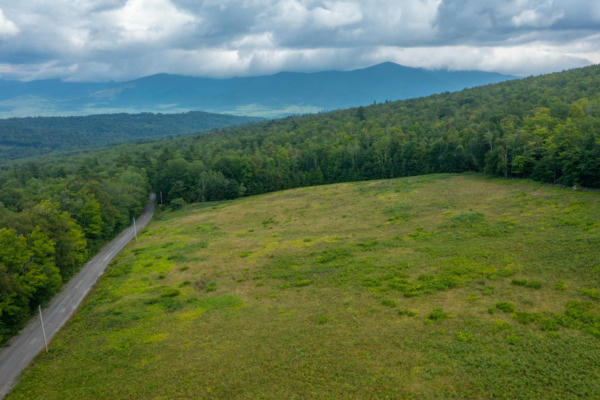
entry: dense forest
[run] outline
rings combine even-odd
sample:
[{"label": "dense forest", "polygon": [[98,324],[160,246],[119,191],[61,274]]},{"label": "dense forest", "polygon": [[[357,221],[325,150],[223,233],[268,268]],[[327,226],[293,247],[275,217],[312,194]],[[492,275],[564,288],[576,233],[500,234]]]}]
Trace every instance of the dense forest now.
[{"label": "dense forest", "polygon": [[288,118],[221,130],[201,135],[136,145],[125,145],[65,159],[51,158],[4,168],[0,173],[0,311],[0,334],[5,340],[20,327],[37,304],[48,300],[89,255],[130,221],[130,217],[140,212],[150,189],[161,193],[164,202],[175,208],[189,202],[219,200],[301,186],[366,179],[388,178],[429,173],[474,171],[502,177],[522,177],[555,184],[600,187],[600,66],[581,69],[411,100],[387,103],[328,113]]},{"label": "dense forest", "polygon": [[259,121],[261,119],[256,118],[201,112],[187,112],[178,114],[155,114],[151,113],[129,114],[121,113],[71,117],[41,117],[0,119],[0,160],[28,157],[59,151],[80,150],[123,143],[196,133],[209,130]]},{"label": "dense forest", "polygon": [[228,198],[300,186],[365,179],[387,178],[441,172],[475,171],[503,177],[524,177],[555,184],[600,187],[600,67],[595,66],[582,69],[405,101],[393,102],[323,114],[288,118],[227,130],[205,136],[192,137],[152,146],[156,164],[162,167],[153,171],[152,186],[165,194],[166,201],[190,202]]},{"label": "dense forest", "polygon": [[97,166],[98,173],[87,172],[82,164],[76,164],[70,169],[71,160],[67,160],[57,166],[31,164],[3,173],[0,179],[0,284],[0,344],[12,336],[25,322],[38,304],[45,304],[60,288],[100,247],[131,223],[132,217],[140,214],[147,201],[150,188],[144,169],[126,165]]}]

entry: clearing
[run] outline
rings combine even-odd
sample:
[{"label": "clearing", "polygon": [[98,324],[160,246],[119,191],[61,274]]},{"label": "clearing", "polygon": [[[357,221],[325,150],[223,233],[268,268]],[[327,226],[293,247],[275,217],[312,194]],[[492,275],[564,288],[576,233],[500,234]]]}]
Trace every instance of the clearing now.
[{"label": "clearing", "polygon": [[508,398],[600,398],[600,195],[524,181],[495,179],[467,174],[426,176],[302,188],[224,202],[196,204],[177,211],[159,213],[137,242],[131,242],[112,264],[76,314],[24,374],[8,399],[187,398],[245,399],[268,398]]}]

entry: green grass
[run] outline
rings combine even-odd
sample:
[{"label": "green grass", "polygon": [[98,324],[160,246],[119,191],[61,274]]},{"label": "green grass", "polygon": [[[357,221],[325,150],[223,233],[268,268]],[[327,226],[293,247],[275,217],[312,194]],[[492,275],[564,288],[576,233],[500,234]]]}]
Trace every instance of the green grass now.
[{"label": "green grass", "polygon": [[137,242],[131,243],[114,261],[76,315],[52,341],[49,354],[41,354],[25,372],[8,399],[83,399],[212,398],[216,399],[297,398],[407,398],[532,399],[600,398],[600,196],[596,193],[574,191],[523,181],[508,181],[472,175],[432,175],[408,178],[303,188],[225,202],[190,205],[182,209],[157,215]]}]

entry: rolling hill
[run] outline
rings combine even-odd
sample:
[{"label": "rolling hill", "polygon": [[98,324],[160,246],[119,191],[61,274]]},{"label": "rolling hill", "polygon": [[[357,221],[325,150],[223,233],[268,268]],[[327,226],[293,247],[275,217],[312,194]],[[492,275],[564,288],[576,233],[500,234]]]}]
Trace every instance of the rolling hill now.
[{"label": "rolling hill", "polygon": [[124,112],[178,112],[195,110],[263,117],[274,117],[344,108],[386,101],[411,98],[503,81],[514,77],[499,74],[476,71],[461,71],[429,70],[405,67],[392,63],[384,63],[367,68],[351,71],[331,71],[311,73],[284,72],[269,76],[243,77],[224,79],[212,79],[176,75],[160,74],[125,82],[87,83],[65,82],[54,80],[24,82],[0,81],[0,115],[17,117],[30,116],[67,115]]},{"label": "rolling hill", "polygon": [[520,180],[489,179],[478,175],[431,175],[417,177],[302,188],[231,201],[192,205],[176,212],[163,212],[110,266],[78,313],[53,340],[50,352],[39,355],[8,399],[181,398],[274,399],[289,398],[434,398],[563,399],[600,397],[600,265],[598,260],[600,199],[597,193],[578,192]]},{"label": "rolling hill", "polygon": [[[155,191],[163,203],[174,209],[189,203],[225,200],[304,186],[427,174],[471,171],[507,178],[525,178],[570,187],[600,187],[600,66],[586,68],[415,99],[325,113],[267,121],[188,137],[138,144],[128,144],[67,157],[52,157],[0,165],[0,240],[5,251],[0,253],[0,279],[4,296],[0,297],[0,341],[8,340],[23,324],[40,303],[48,301],[90,255],[131,222],[132,216],[139,215],[150,190]],[[592,234],[597,220],[589,221]],[[589,243],[597,243],[593,235]]]},{"label": "rolling hill", "polygon": [[131,142],[172,137],[236,125],[240,125],[260,121],[260,118],[247,117],[201,112],[188,112],[179,114],[154,114],[150,113],[132,114],[109,114],[74,117],[45,117],[0,119],[0,161],[4,160],[36,156],[60,151],[77,150],[88,150],[95,147]]}]

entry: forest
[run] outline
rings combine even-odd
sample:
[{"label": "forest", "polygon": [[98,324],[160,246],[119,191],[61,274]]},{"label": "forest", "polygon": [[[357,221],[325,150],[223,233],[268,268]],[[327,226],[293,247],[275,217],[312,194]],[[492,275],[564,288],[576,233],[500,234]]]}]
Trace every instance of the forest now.
[{"label": "forest", "polygon": [[296,187],[348,181],[389,178],[443,172],[476,172],[507,178],[527,178],[551,184],[600,188],[600,66],[585,68],[404,101],[391,102],[327,113],[293,117],[216,130],[206,134],[134,145],[129,144],[64,158],[52,157],[2,166],[0,177],[0,340],[5,341],[21,327],[38,304],[46,302],[89,256],[124,227],[142,208],[151,189],[160,193],[165,204],[175,209],[189,202],[222,200]]},{"label": "forest", "polygon": [[0,119],[0,160],[22,158],[42,155],[54,152],[77,151],[129,142],[146,141],[154,139],[179,136],[214,129],[260,121],[260,118],[245,117],[196,111],[176,114],[160,114],[150,113],[128,114],[122,113],[64,117],[37,117]]},{"label": "forest", "polygon": [[151,181],[155,190],[163,192],[166,201],[189,202],[224,199],[300,186],[368,179],[388,178],[442,172],[474,171],[507,178],[516,177],[569,186],[600,187],[600,68],[596,66],[582,69],[405,101],[391,102],[329,113],[287,118],[159,144],[151,146],[157,166]]}]

